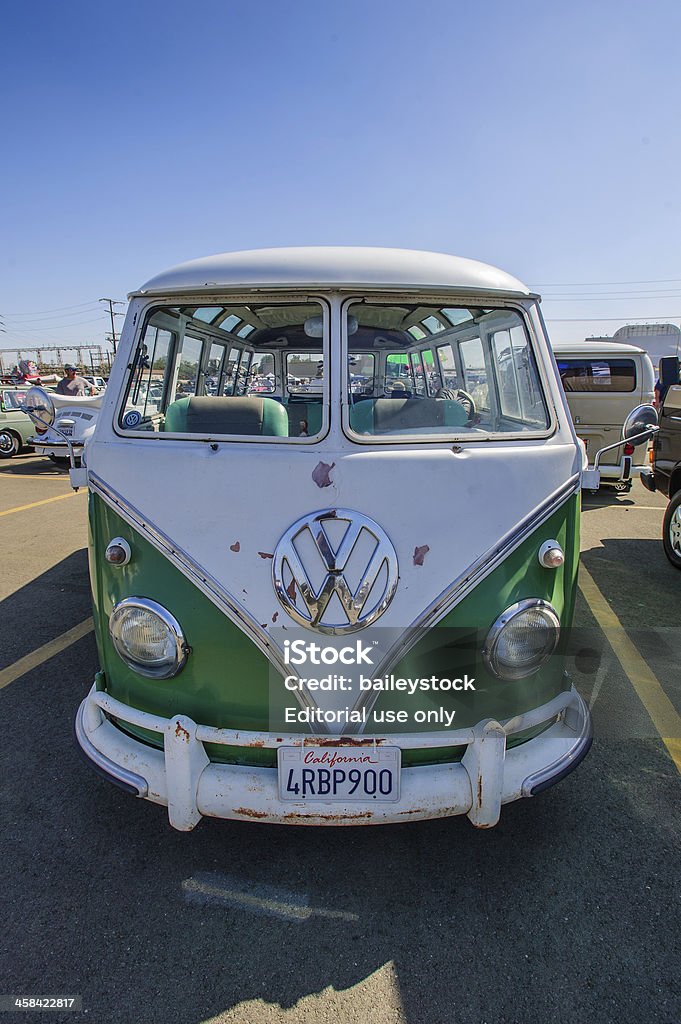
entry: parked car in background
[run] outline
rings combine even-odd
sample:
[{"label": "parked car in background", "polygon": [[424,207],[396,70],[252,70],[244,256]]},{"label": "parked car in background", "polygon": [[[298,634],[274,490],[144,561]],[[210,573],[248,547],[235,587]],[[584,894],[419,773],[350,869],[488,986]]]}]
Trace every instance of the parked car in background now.
[{"label": "parked car in background", "polygon": [[80,460],[85,446],[94,432],[104,393],[88,397],[75,397],[49,393],[44,388],[33,388],[29,399],[35,405],[39,400],[44,408],[44,427],[36,425],[32,430],[33,435],[29,442],[38,454],[46,455],[58,464],[68,465],[70,461],[70,453],[72,449],[76,463]]},{"label": "parked car in background", "polygon": [[[619,343],[585,342],[552,344],[560,376],[577,434],[584,443],[590,464],[598,450],[619,440],[623,423],[629,413],[639,405],[653,403],[655,378],[653,365],[647,353],[641,348]],[[629,445],[611,451],[600,465],[601,485],[609,485],[622,492],[630,491],[633,478],[648,465],[646,447]]]},{"label": "parked car in background", "polygon": [[94,375],[83,375],[85,380],[93,387],[94,387],[98,393],[106,389],[106,384],[104,378],[100,376]]},{"label": "parked car in background", "polygon": [[27,388],[19,388],[4,385],[0,386],[0,459],[9,459],[21,452],[25,447],[30,447],[30,439],[34,433],[34,427],[29,417],[21,408],[26,398]]},{"label": "parked car in background", "polygon": [[653,457],[652,469],[641,475],[642,484],[652,492],[659,491],[669,497],[669,503],[663,521],[662,536],[665,555],[675,568],[681,569],[681,391],[679,361],[674,356],[660,360],[660,378],[667,389],[660,412],[659,424],[660,428],[654,440],[652,449]]}]

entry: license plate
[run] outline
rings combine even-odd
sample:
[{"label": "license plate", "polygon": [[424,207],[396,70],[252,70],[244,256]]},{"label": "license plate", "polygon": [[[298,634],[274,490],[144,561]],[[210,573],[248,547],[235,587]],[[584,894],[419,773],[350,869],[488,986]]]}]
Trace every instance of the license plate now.
[{"label": "license plate", "polygon": [[283,746],[278,748],[278,774],[280,799],[295,801],[307,800],[322,801],[376,801],[393,802],[399,799],[401,759],[401,750],[397,747],[315,746],[301,747]]},{"label": "license plate", "polygon": [[69,425],[70,426],[58,426],[59,431],[65,436],[71,437],[73,434],[73,427]]}]

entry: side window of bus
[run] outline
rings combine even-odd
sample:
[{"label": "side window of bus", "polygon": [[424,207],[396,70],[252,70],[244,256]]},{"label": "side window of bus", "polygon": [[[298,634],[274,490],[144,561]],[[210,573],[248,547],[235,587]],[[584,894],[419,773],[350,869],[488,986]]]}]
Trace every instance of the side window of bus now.
[{"label": "side window of bus", "polygon": [[122,425],[129,428],[155,430],[163,402],[163,397],[169,370],[173,336],[170,331],[148,324],[136,355],[136,363],[122,416]]},{"label": "side window of bus", "polygon": [[386,359],[385,384],[385,394],[393,397],[410,397],[413,393],[413,375],[406,353],[390,353]]},{"label": "side window of bus", "polygon": [[411,368],[414,385],[414,393],[422,397],[426,397],[426,376],[424,367],[421,361],[421,353],[411,351],[410,356]]},{"label": "side window of bus", "polygon": [[233,395],[238,396],[242,396],[246,395],[249,384],[249,375],[253,354],[249,351],[243,349],[236,373]]},{"label": "side window of bus", "polygon": [[502,416],[531,425],[545,425],[546,417],[536,365],[525,333],[519,325],[513,328],[495,332],[492,337],[498,377],[499,403]]},{"label": "side window of bus", "polygon": [[206,368],[206,375],[204,383],[204,391],[206,395],[217,395],[222,370],[227,351],[225,345],[212,344]]},{"label": "side window of bus", "polygon": [[235,394],[235,387],[236,377],[241,351],[240,349],[235,347],[230,348],[228,357],[224,365],[221,386],[221,394],[225,396],[230,396]]},{"label": "side window of bus", "polygon": [[426,390],[424,393],[434,396],[443,386],[438,363],[436,361],[432,350],[426,349],[421,352],[425,374]]},{"label": "side window of bus", "polygon": [[464,377],[464,388],[472,397],[478,410],[490,411],[490,396],[488,375],[482,341],[479,337],[467,340],[459,343],[459,351],[461,359]]},{"label": "side window of bus", "polygon": [[185,334],[182,342],[182,346],[177,358],[177,371],[173,399],[174,401],[197,393],[199,374],[203,344],[202,340]]},{"label": "side window of bus", "polygon": [[440,374],[442,381],[442,387],[455,390],[462,387],[460,382],[453,350],[451,344],[446,344],[438,347],[437,352]]}]

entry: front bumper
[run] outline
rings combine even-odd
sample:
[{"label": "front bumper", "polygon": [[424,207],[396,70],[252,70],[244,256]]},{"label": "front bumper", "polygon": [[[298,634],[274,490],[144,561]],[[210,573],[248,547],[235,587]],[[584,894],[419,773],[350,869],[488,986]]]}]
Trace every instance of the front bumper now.
[{"label": "front bumper", "polygon": [[646,467],[646,463],[634,464],[633,460],[633,456],[622,456],[620,462],[616,464],[600,463],[599,468],[602,481],[611,482],[625,482],[639,476]]},{"label": "front bumper", "polygon": [[[84,754],[100,772],[132,794],[168,807],[170,824],[181,831],[191,830],[203,816],[288,824],[321,825],[385,824],[466,814],[475,826],[485,828],[498,823],[502,804],[539,793],[569,774],[587,754],[593,738],[590,710],[575,689],[561,693],[549,703],[502,724],[489,719],[470,729],[424,734],[387,735],[383,737],[340,737],[338,745],[358,746],[358,740],[368,747],[381,743],[419,749],[467,745],[462,762],[402,769],[401,796],[396,803],[300,801],[282,801],[279,797],[276,768],[258,768],[210,762],[203,743],[262,748],[294,743],[313,746],[319,738],[243,732],[198,725],[184,715],[166,719],[133,709],[97,689],[95,684],[76,714],[75,736]],[[117,728],[110,717],[160,733],[164,738],[164,750],[150,747]],[[549,725],[540,735],[507,750],[505,737],[543,724]]]},{"label": "front bumper", "polygon": [[[35,450],[39,454],[48,456],[53,455],[60,457],[69,458],[69,445],[64,441],[42,438],[35,436],[27,441]],[[73,449],[74,457],[81,457],[84,447],[84,442],[73,441],[71,445]]]}]

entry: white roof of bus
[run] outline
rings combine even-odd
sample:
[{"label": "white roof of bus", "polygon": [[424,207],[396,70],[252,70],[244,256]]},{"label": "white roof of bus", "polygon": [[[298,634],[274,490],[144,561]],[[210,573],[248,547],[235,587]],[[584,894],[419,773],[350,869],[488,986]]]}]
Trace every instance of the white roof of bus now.
[{"label": "white roof of bus", "polygon": [[165,294],[171,292],[190,292],[219,289],[307,287],[340,287],[420,289],[453,289],[527,296],[530,290],[517,279],[494,267],[474,260],[432,252],[386,248],[352,247],[293,247],[255,250],[220,254],[183,263],[152,278],[136,294]]},{"label": "white roof of bus", "polygon": [[573,342],[550,342],[555,354],[567,355],[567,354],[579,356],[611,355],[620,354],[625,355],[633,353],[642,353],[646,351],[639,347],[623,343],[611,342],[589,341]]}]

